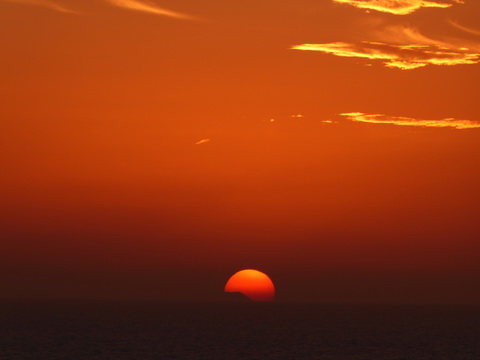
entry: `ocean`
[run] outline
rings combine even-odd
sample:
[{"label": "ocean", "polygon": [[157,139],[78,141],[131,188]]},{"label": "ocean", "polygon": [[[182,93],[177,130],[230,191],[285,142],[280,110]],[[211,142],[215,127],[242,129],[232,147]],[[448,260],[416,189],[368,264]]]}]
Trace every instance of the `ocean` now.
[{"label": "ocean", "polygon": [[199,359],[298,359],[353,360],[480,360],[480,306],[340,305],[288,303],[196,303],[46,302],[4,302],[0,306],[0,360],[30,359],[107,360]]}]

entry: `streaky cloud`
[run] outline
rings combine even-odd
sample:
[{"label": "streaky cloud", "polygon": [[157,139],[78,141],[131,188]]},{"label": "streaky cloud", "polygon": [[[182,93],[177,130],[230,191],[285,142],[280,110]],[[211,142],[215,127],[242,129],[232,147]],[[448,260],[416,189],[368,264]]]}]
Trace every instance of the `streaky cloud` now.
[{"label": "streaky cloud", "polygon": [[389,116],[382,114],[367,114],[360,112],[353,112],[349,113],[343,113],[339,115],[346,117],[350,121],[374,124],[387,124],[401,126],[429,127],[432,128],[451,128],[460,130],[480,128],[480,121],[464,120],[449,118],[438,120],[427,120],[411,118],[407,117]]},{"label": "streaky cloud", "polygon": [[452,40],[449,42],[436,40],[428,37],[423,34],[415,27],[403,25],[389,25],[391,26],[386,26],[377,31],[373,32],[373,34],[377,41],[395,44],[402,44],[431,45],[444,48],[455,47],[462,47],[458,44],[462,41]]},{"label": "streaky cloud", "polygon": [[[104,0],[109,4],[120,8],[163,16],[180,19],[188,19],[192,20],[196,19],[195,17],[178,12],[166,9],[145,1],[135,0]],[[46,7],[59,12],[68,13],[79,13],[59,4],[59,2],[48,0],[0,0],[0,2],[5,2],[37,6]]]},{"label": "streaky cloud", "polygon": [[46,0],[0,0],[0,1],[12,3],[28,5],[44,7],[49,8],[56,11],[64,13],[78,14],[77,12],[61,5],[55,2]]},{"label": "streaky cloud", "polygon": [[480,36],[480,30],[474,29],[458,24],[459,23],[452,20],[450,20],[449,23],[454,27],[465,32],[475,35]]},{"label": "streaky cloud", "polygon": [[188,19],[192,20],[195,19],[194,17],[189,15],[162,8],[158,6],[151,3],[146,2],[137,0],[106,0],[111,4],[115,6],[131,10],[153,14],[157,15],[170,17],[180,19]]},{"label": "streaky cloud", "polygon": [[308,51],[315,51],[330,54],[341,57],[360,58],[379,61],[389,68],[395,68],[403,70],[410,70],[423,67],[430,65],[443,66],[450,66],[466,64],[476,64],[480,62],[480,53],[474,52],[467,48],[453,48],[435,45],[422,45],[415,44],[401,45],[365,41],[358,43],[337,42],[318,44],[304,44],[292,46],[290,49]]},{"label": "streaky cloud", "polygon": [[388,13],[396,15],[408,15],[422,8],[448,8],[456,4],[464,4],[463,0],[449,0],[445,1],[433,0],[332,0],[336,3],[347,4],[362,9]]},{"label": "streaky cloud", "polygon": [[196,142],[195,145],[200,145],[205,144],[211,141],[211,139],[207,139],[209,138],[205,139],[202,139]]}]

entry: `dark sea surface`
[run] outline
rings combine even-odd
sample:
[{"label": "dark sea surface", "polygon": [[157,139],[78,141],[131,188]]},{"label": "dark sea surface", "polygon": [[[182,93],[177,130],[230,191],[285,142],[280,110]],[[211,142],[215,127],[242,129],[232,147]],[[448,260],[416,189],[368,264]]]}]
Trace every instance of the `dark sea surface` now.
[{"label": "dark sea surface", "polygon": [[128,303],[86,302],[82,303],[52,302],[2,302],[0,309],[0,359],[71,359],[139,359],[246,359],[405,360],[445,360],[480,359],[480,307],[470,306],[388,306],[261,303]]}]

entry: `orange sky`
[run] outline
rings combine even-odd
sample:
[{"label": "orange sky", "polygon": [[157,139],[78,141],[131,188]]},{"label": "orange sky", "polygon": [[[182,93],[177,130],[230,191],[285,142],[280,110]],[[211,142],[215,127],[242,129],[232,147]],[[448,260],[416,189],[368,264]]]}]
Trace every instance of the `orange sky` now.
[{"label": "orange sky", "polygon": [[383,0],[218,1],[62,0],[0,0],[1,131],[0,138],[1,188],[0,297],[142,298],[212,300],[221,297],[226,280],[239,269],[254,268],[269,274],[276,286],[278,300],[480,303],[480,225],[478,218],[480,207],[480,109],[478,105],[480,70],[480,1],[400,0],[395,7]]}]

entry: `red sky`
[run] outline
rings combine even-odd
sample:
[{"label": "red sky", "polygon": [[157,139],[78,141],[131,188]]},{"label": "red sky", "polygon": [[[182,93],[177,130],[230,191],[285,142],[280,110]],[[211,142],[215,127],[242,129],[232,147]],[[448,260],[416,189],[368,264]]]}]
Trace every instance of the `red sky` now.
[{"label": "red sky", "polygon": [[480,3],[474,0],[426,2],[406,0],[394,8],[381,0],[215,1],[56,0],[0,0],[1,131],[0,138],[1,188],[0,297],[65,298],[114,298],[206,300],[220,299],[226,281],[235,271],[252,267],[267,273],[276,285],[278,301],[405,302],[480,303],[480,202],[480,112],[478,104],[480,69]]}]

